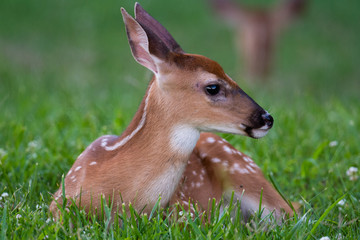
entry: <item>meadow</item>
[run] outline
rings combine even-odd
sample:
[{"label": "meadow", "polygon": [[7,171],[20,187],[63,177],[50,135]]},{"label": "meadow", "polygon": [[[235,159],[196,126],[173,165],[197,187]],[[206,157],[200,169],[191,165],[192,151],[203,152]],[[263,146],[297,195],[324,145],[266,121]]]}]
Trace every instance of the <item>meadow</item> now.
[{"label": "meadow", "polygon": [[[210,224],[200,224],[200,219],[185,216],[182,222],[162,217],[164,213],[170,215],[169,210],[155,208],[150,216],[134,213],[124,218],[123,226],[111,224],[108,218],[96,221],[87,219],[83,212],[74,210],[77,214],[65,216],[63,222],[53,222],[48,212],[51,196],[58,188],[63,174],[67,172],[78,155],[95,139],[104,134],[120,134],[127,127],[141,100],[152,74],[133,60],[127,41],[119,8],[123,5],[132,15],[134,2],[129,0],[104,2],[92,0],[64,1],[0,1],[0,239],[59,239],[76,238],[196,239],[318,239],[327,236],[331,239],[360,239],[360,173],[355,171],[350,175],[346,173],[351,167],[360,168],[360,30],[358,26],[360,5],[357,0],[339,1],[311,1],[304,15],[294,23],[278,40],[272,76],[264,83],[250,82],[244,77],[242,63],[235,53],[232,30],[213,13],[205,1],[165,1],[157,0],[139,1],[143,7],[166,27],[186,52],[204,55],[217,61],[240,86],[262,106],[270,111],[275,120],[274,127],[265,138],[256,140],[240,136],[221,134],[234,146],[252,157],[261,168],[268,179],[272,179],[281,192],[288,200],[302,203],[301,213],[298,218],[288,220],[281,226],[275,225],[267,226],[256,216],[247,224],[241,223],[238,217],[232,218],[227,210],[221,215],[215,213]],[[262,0],[252,1],[248,0],[249,4],[272,4],[276,1]],[[104,206],[105,216],[108,209]]]}]

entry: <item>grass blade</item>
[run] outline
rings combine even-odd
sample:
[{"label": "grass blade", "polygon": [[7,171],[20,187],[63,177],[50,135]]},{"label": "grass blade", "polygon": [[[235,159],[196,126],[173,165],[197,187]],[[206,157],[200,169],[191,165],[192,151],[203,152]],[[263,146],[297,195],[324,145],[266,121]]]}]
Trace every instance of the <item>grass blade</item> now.
[{"label": "grass blade", "polygon": [[151,212],[149,216],[149,220],[152,218],[156,210],[157,210],[161,200],[161,197],[159,197]]},{"label": "grass blade", "polygon": [[310,238],[314,233],[319,225],[324,219],[328,214],[338,203],[340,201],[348,194],[344,194],[344,195],[337,199],[333,204],[328,207],[318,220],[313,227],[310,232],[307,238],[306,239],[306,240],[310,239]]},{"label": "grass blade", "polygon": [[272,172],[271,171],[268,175],[269,178],[272,184],[276,190],[280,195],[288,204],[293,211],[295,219],[297,218],[297,213],[294,207],[291,202],[292,201],[287,200],[287,199],[282,193],[275,180],[274,180]]},{"label": "grass blade", "polygon": [[302,223],[305,221],[306,217],[310,211],[309,209],[301,218],[294,226],[286,237],[285,239],[288,240],[294,239],[293,237],[294,235],[297,231]]}]

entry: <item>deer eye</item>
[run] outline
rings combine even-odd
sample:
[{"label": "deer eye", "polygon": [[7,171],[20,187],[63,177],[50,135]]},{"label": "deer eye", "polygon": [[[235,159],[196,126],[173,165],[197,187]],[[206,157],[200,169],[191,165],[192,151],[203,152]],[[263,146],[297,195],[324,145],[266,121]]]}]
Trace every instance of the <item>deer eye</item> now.
[{"label": "deer eye", "polygon": [[205,89],[206,93],[212,96],[216,95],[218,94],[220,90],[220,86],[217,84],[212,84],[205,87]]}]

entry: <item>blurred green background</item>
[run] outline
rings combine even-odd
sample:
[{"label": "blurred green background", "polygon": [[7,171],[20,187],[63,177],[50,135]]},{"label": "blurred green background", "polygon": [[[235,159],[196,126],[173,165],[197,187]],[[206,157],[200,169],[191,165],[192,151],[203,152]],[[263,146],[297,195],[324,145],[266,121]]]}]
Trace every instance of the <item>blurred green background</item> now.
[{"label": "blurred green background", "polygon": [[[14,193],[18,189],[30,189],[29,205],[36,204],[41,192],[49,202],[51,193],[57,189],[62,174],[66,172],[83,149],[102,134],[120,134],[130,121],[140,102],[151,76],[150,72],[133,60],[127,41],[119,7],[125,7],[129,13],[133,14],[134,1],[59,0],[39,1],[9,0],[0,2],[0,171],[0,192]],[[360,2],[356,0],[340,1],[336,0],[310,1],[305,13],[282,34],[277,43],[274,67],[271,77],[264,83],[249,83],[242,72],[242,62],[235,54],[232,29],[214,14],[206,1],[184,0],[180,1],[146,0],[139,1],[146,10],[166,27],[186,52],[201,54],[218,61],[230,76],[262,106],[270,111],[275,119],[274,129],[264,138],[258,141],[239,136],[223,135],[236,147],[252,156],[265,173],[274,172],[276,178],[286,195],[295,201],[303,197],[322,209],[345,192],[351,192],[356,200],[360,198],[358,181],[350,182],[345,173],[350,166],[360,167],[359,135],[360,95],[360,28]],[[259,6],[273,4],[278,1],[254,1],[246,0],[247,4]],[[328,144],[333,141],[337,142],[332,148]]]}]

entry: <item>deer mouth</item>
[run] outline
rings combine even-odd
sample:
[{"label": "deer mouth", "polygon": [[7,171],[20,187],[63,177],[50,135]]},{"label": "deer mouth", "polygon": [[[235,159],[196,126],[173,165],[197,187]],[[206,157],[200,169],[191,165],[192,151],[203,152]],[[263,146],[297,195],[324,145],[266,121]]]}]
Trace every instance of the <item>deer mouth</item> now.
[{"label": "deer mouth", "polygon": [[264,126],[260,128],[256,128],[246,127],[244,131],[246,132],[248,136],[256,139],[264,137],[268,132],[269,131],[271,127],[265,126]]},{"label": "deer mouth", "polygon": [[258,125],[259,123],[262,124],[258,127],[259,126],[251,126],[243,124],[241,124],[241,128],[242,127],[244,132],[250,137],[255,138],[261,138],[265,136],[272,127],[274,121],[271,115],[266,112],[263,115],[262,113],[260,120],[258,121]]}]

